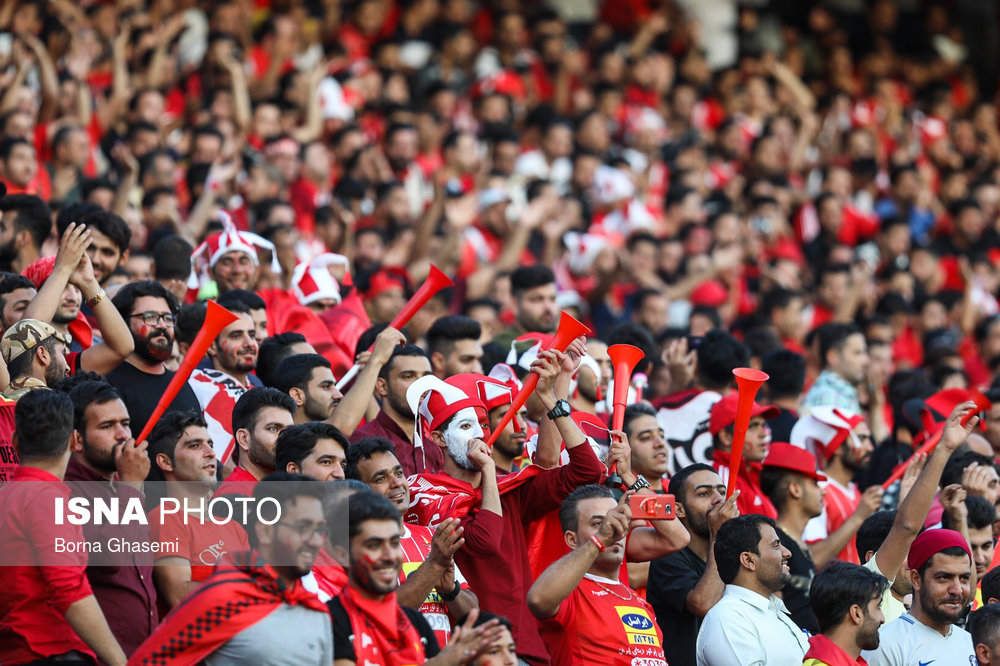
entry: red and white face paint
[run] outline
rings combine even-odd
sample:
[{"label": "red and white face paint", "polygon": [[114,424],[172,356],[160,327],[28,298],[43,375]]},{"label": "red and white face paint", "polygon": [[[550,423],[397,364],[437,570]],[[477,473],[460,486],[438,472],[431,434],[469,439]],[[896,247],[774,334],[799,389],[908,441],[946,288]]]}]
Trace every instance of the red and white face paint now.
[{"label": "red and white face paint", "polygon": [[476,470],[475,466],[469,458],[468,453],[469,441],[483,438],[484,434],[477,411],[471,407],[466,407],[455,414],[444,431],[443,435],[449,454],[455,462],[461,467],[468,470]]}]

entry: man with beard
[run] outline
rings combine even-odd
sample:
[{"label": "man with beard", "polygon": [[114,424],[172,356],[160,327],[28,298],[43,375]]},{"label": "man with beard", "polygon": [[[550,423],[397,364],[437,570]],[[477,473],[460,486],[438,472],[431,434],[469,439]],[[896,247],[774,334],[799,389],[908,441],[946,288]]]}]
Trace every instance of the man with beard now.
[{"label": "man with beard", "polygon": [[[73,497],[109,504],[115,499],[123,506],[136,498],[143,500],[142,487],[151,467],[146,442],[136,443],[131,434],[129,413],[118,391],[106,382],[89,380],[78,383],[70,392],[74,408],[74,437],[71,445],[72,455],[64,477]],[[101,549],[90,552],[87,576],[110,627],[126,655],[131,655],[159,624],[152,558],[149,554],[116,552],[111,543],[138,543],[150,540],[149,526],[134,521],[118,524],[95,521],[84,524],[84,533],[89,543],[101,543]]]},{"label": "man with beard", "polygon": [[245,550],[249,547],[246,530],[234,520],[219,524],[208,519],[196,509],[186,512],[185,502],[193,508],[209,498],[217,485],[217,459],[204,417],[199,412],[172,412],[164,415],[153,429],[148,439],[151,464],[149,480],[163,480],[167,496],[181,504],[181,511],[162,514],[163,503],[156,505],[148,516],[152,541],[176,541],[180,546],[179,553],[162,555],[155,560],[154,578],[161,609],[170,609],[209,576],[225,554]]},{"label": "man with beard", "polygon": [[232,412],[237,400],[254,385],[249,380],[250,372],[255,368],[258,352],[258,346],[255,336],[255,325],[247,305],[239,301],[227,303],[229,311],[237,315],[237,319],[222,329],[207,351],[213,369],[195,369],[187,382],[195,394],[208,421],[210,434],[217,458],[225,465],[229,465],[234,444],[232,424]]},{"label": "man with beard", "polygon": [[449,644],[440,650],[434,633],[420,612],[400,605],[397,594],[404,555],[400,546],[402,522],[397,508],[386,499],[373,493],[362,492],[351,495],[348,501],[348,584],[339,596],[328,602],[335,643],[335,666],[378,664],[385,666],[424,664],[439,666],[467,663],[489,648],[501,633],[496,622],[473,628],[478,612],[472,612]]},{"label": "man with beard", "polygon": [[[316,595],[303,587],[302,577],[309,573],[318,552],[323,546],[327,527],[323,512],[323,485],[303,476],[277,472],[269,476],[254,490],[255,505],[262,509],[248,529],[252,550],[237,553],[181,605],[175,609],[133,656],[134,663],[204,663],[210,665],[245,663],[277,664],[281,663],[323,666],[333,663],[333,641],[329,616]],[[192,626],[205,627],[205,631],[191,630]]]},{"label": "man with beard", "polygon": [[15,401],[30,391],[39,388],[50,388],[69,375],[70,369],[66,360],[66,351],[71,338],[67,335],[59,332],[50,324],[34,319],[22,319],[9,328],[0,339],[0,351],[11,378],[9,389],[4,394],[5,398]]},{"label": "man with beard", "polygon": [[71,223],[86,226],[91,234],[91,242],[86,251],[92,262],[94,275],[99,285],[105,285],[113,273],[128,261],[131,236],[131,230],[122,218],[93,204],[81,203],[61,209],[57,222],[57,228],[61,237],[67,233]]},{"label": "man with beard", "polygon": [[884,622],[884,616],[880,607],[882,597],[889,584],[884,577],[861,566],[843,562],[834,562],[816,575],[811,584],[810,599],[821,633],[810,637],[809,642],[810,646],[802,666],[847,666],[852,663],[861,666],[867,664],[860,656],[862,650],[873,650],[879,647],[879,628]]},{"label": "man with beard", "polygon": [[[815,454],[818,460],[824,461],[823,471],[827,478],[823,512],[808,523],[803,537],[810,546],[826,539],[847,521],[858,517],[857,513],[863,505],[879,506],[883,492],[878,484],[865,489],[864,497],[852,479],[869,464],[873,450],[871,430],[861,415],[829,407],[818,407],[797,422],[792,431],[791,444],[803,447]],[[844,549],[834,556],[838,559],[858,564],[860,560],[855,541],[850,539]],[[859,526],[869,513],[860,515]],[[825,562],[816,562],[820,567]]]},{"label": "man with beard", "polygon": [[[137,432],[141,432],[174,375],[163,363],[171,357],[174,341],[174,328],[179,307],[173,294],[157,282],[146,281],[127,284],[117,292],[112,302],[129,327],[134,343],[134,351],[116,368],[107,374],[108,381],[118,389],[131,417],[131,425]],[[189,385],[184,384],[166,411],[202,411],[197,397]]]},{"label": "man with beard", "polygon": [[49,236],[51,228],[51,212],[47,204],[37,196],[25,194],[16,194],[0,197],[0,269],[11,272],[20,273],[29,265],[40,257],[42,245]]},{"label": "man with beard", "polygon": [[933,529],[924,532],[913,541],[907,559],[910,581],[913,587],[913,600],[910,611],[881,628],[879,644],[875,650],[861,653],[871,666],[901,666],[937,664],[977,664],[971,634],[954,624],[963,618],[970,595],[970,583],[972,575],[972,558],[966,539],[955,530]]},{"label": "man with beard", "polygon": [[[419,609],[435,633],[440,646],[448,643],[452,629],[452,618],[459,618],[478,606],[478,601],[454,562],[454,554],[462,545],[463,530],[456,519],[444,520],[435,531],[420,525],[404,524],[400,542],[404,559],[397,596],[400,605]],[[401,514],[410,507],[410,493],[402,468],[391,442],[383,437],[369,437],[352,444],[347,451],[347,477],[361,482],[396,505]]]},{"label": "man with beard", "polygon": [[817,407],[836,408],[858,414],[862,412],[858,396],[857,387],[865,381],[869,358],[864,334],[853,324],[831,323],[818,329],[817,333],[820,358],[825,367],[803,398],[800,411],[804,414]]},{"label": "man with beard", "polygon": [[506,350],[516,338],[526,333],[535,332],[550,334],[554,332],[558,323],[559,310],[556,304],[556,290],[554,274],[550,268],[540,265],[518,267],[511,275],[511,291],[515,301],[515,324],[496,336],[492,340]]},{"label": "man with beard", "polygon": [[[759,513],[773,519],[777,518],[777,511],[760,486],[760,465],[768,454],[772,435],[766,421],[779,413],[776,408],[753,403],[743,451],[741,466],[737,473],[735,485],[740,491],[738,507],[742,514]],[[710,412],[709,429],[713,439],[712,465],[719,474],[723,482],[728,485],[730,469],[729,465],[733,441],[738,400],[738,393],[729,393],[713,405]]]},{"label": "man with beard", "polygon": [[481,325],[476,320],[460,315],[450,315],[436,319],[426,334],[429,356],[435,376],[443,380],[451,376],[463,373],[483,373],[482,365],[483,349],[479,342],[481,335]]},{"label": "man with beard", "polygon": [[757,514],[732,518],[719,529],[714,547],[719,576],[726,587],[721,599],[706,615],[699,631],[696,650],[698,666],[742,666],[746,664],[765,664],[769,666],[800,666],[808,647],[807,637],[790,618],[784,604],[776,594],[788,584],[790,575],[787,562],[791,554],[780,542],[773,519]]},{"label": "man with beard", "polygon": [[298,408],[295,413],[295,423],[299,424],[314,421],[324,421],[330,418],[333,412],[344,396],[336,386],[336,381],[331,370],[329,361],[317,354],[297,354],[284,359],[275,370],[275,388],[291,397]]},{"label": "man with beard", "polygon": [[276,446],[279,435],[287,427],[292,425],[297,408],[295,402],[286,394],[278,390],[269,388],[253,388],[244,393],[237,401],[232,414],[232,425],[236,444],[232,456],[236,466],[215,492],[214,497],[235,495],[251,496],[258,481],[276,470]]},{"label": "man with beard", "polygon": [[652,608],[636,593],[619,579],[619,570],[624,559],[631,512],[627,503],[631,492],[616,502],[610,490],[602,486],[586,485],[571,492],[560,506],[559,517],[565,543],[572,551],[546,569],[528,591],[527,605],[540,622],[542,636],[553,657],[553,666],[580,664],[596,665],[639,660],[647,666],[665,666],[662,634],[655,622]]},{"label": "man with beard", "polygon": [[568,464],[545,470],[532,465],[516,473],[497,477],[496,465],[481,439],[489,425],[485,406],[478,395],[472,396],[453,384],[429,376],[415,382],[406,393],[412,410],[417,414],[421,425],[414,435],[443,450],[445,464],[441,474],[420,474],[410,479],[410,491],[414,501],[406,516],[408,522],[434,527],[446,518],[458,518],[464,528],[465,546],[456,553],[456,561],[480,599],[481,606],[510,618],[520,658],[530,664],[549,664],[548,653],[538,631],[537,622],[524,601],[533,577],[528,557],[528,525],[559,508],[562,500],[578,486],[598,482],[606,471],[572,417],[565,389],[569,382],[557,382],[567,356],[560,351],[543,350],[530,368],[540,376],[536,390],[567,449]]},{"label": "man with beard", "polygon": [[690,542],[684,549],[653,561],[650,565],[647,587],[647,599],[652,606],[664,637],[664,650],[668,663],[674,666],[694,666],[696,662],[696,639],[703,616],[722,598],[724,587],[717,570],[714,546],[717,532],[726,521],[738,515],[736,504],[739,494],[738,489],[729,499],[725,497],[726,489],[717,472],[707,464],[696,463],[682,469],[670,479],[668,490],[675,498],[675,516],[690,533]]},{"label": "man with beard", "polygon": [[376,418],[357,429],[350,438],[352,443],[371,436],[384,437],[393,443],[397,456],[406,476],[426,472],[435,473],[441,471],[443,464],[443,455],[439,448],[422,441],[418,447],[414,442],[415,421],[414,414],[407,401],[407,391],[415,381],[432,373],[431,363],[424,351],[414,344],[394,348],[390,359],[382,366],[375,384],[375,397],[379,400],[381,408]]}]

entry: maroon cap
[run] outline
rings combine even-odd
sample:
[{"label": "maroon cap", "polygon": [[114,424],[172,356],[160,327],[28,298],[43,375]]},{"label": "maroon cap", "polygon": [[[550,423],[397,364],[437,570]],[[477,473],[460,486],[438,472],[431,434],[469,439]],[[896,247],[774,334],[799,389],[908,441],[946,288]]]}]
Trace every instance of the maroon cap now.
[{"label": "maroon cap", "polygon": [[776,442],[771,444],[768,454],[763,462],[763,466],[780,468],[796,472],[823,482],[827,479],[826,475],[816,470],[816,460],[813,454],[800,447],[784,442]]},{"label": "maroon cap", "polygon": [[[710,433],[714,435],[724,428],[735,422],[738,400],[738,392],[731,392],[714,404],[711,410],[709,425]],[[774,406],[766,406],[754,403],[751,410],[750,419],[761,414],[765,419],[774,418],[780,414],[780,410]]]},{"label": "maroon cap", "polygon": [[971,551],[964,537],[958,531],[947,529],[930,529],[919,535],[910,546],[907,563],[909,569],[918,569],[924,564],[935,554],[952,547],[961,547],[972,561]]}]

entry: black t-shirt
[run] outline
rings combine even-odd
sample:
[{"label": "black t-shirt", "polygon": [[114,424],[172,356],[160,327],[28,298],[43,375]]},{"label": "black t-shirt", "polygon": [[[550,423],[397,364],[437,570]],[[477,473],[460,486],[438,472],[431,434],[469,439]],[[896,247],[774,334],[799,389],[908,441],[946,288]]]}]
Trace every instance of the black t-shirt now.
[{"label": "black t-shirt", "polygon": [[653,561],[650,565],[646,591],[646,599],[652,606],[663,635],[663,647],[667,663],[673,666],[696,666],[696,643],[701,620],[686,609],[686,599],[691,590],[697,585],[706,569],[706,563],[689,548],[679,551]]},{"label": "black t-shirt", "polygon": [[789,442],[792,429],[799,418],[798,414],[794,411],[783,408],[779,408],[779,415],[766,421],[771,431],[772,435],[772,441],[779,442]]},{"label": "black t-shirt", "polygon": [[[131,433],[136,437],[145,426],[175,373],[168,370],[160,375],[148,374],[125,361],[107,375],[108,381],[117,388],[128,411],[131,423]],[[193,390],[186,382],[165,411],[203,411]]]},{"label": "black t-shirt", "polygon": [[[354,637],[350,619],[338,596],[330,600],[327,604],[332,620],[334,660],[343,659],[357,661],[353,645]],[[421,637],[427,659],[435,657],[439,652],[439,647],[434,632],[419,611],[406,607],[401,607],[408,619]]]},{"label": "black t-shirt", "polygon": [[791,576],[791,582],[785,585],[781,592],[784,603],[790,614],[793,621],[801,628],[806,630],[815,635],[820,633],[817,619],[810,605],[809,598],[809,589],[816,570],[810,552],[803,550],[796,541],[778,527],[777,532],[781,544],[792,553],[788,563]]}]

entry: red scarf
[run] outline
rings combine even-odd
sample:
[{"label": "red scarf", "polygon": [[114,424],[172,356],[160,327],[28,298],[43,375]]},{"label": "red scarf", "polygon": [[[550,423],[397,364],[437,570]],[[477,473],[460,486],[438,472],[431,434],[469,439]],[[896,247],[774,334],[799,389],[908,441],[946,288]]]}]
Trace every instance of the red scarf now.
[{"label": "red scarf", "polygon": [[[458,480],[445,473],[415,475],[410,481],[411,505],[404,516],[404,521],[434,528],[447,518],[462,518],[481,507],[482,488],[474,488],[466,482]],[[502,496],[527,482],[543,470],[534,464],[517,472],[498,478],[499,494]]]},{"label": "red scarf", "polygon": [[298,580],[289,589],[255,551],[244,551],[235,554],[198,588],[184,599],[165,619],[129,659],[129,665],[159,665],[200,662],[242,631],[260,621],[282,604],[298,605],[327,614],[327,608],[314,593],[307,591]]},{"label": "red scarf", "polygon": [[407,617],[398,602],[395,592],[385,596],[381,601],[366,599],[352,586],[348,585],[343,590],[339,598],[351,622],[356,664],[379,664],[383,666],[411,666],[424,663],[426,659],[424,647],[419,634]]},{"label": "red scarf", "polygon": [[322,548],[317,554],[312,569],[320,590],[332,598],[338,596],[347,585],[349,579],[343,566],[333,558],[326,549]]}]

